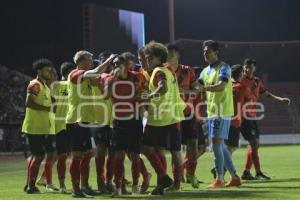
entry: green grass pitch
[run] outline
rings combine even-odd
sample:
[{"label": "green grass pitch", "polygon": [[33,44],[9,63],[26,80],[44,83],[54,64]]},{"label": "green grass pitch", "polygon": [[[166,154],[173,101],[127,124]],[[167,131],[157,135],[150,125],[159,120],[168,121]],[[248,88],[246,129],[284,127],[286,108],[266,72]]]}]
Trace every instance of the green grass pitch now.
[{"label": "green grass pitch", "polygon": [[[242,186],[238,188],[229,188],[214,190],[205,189],[213,178],[209,172],[213,164],[213,154],[209,152],[202,156],[198,162],[197,173],[198,178],[205,182],[196,190],[187,184],[183,184],[183,188],[181,192],[173,193],[168,193],[161,197],[146,195],[141,195],[137,196],[127,195],[121,198],[126,199],[182,199],[186,200],[191,199],[218,199],[222,200],[241,199],[253,199],[258,200],[262,199],[279,200],[296,200],[300,199],[300,146],[278,146],[274,147],[262,147],[260,150],[260,155],[263,172],[272,177],[272,181],[261,181],[243,182]],[[26,161],[21,157],[10,158],[6,157],[0,157],[0,200],[21,200],[25,199],[36,200],[56,200],[74,199],[69,195],[64,195],[57,193],[51,193],[40,187],[42,194],[29,195],[23,192],[23,188],[26,176]],[[241,175],[245,161],[246,148],[242,148],[235,152],[233,159],[239,173]],[[90,185],[96,189],[95,168],[94,159],[91,163]],[[145,158],[148,169],[152,172],[152,186],[154,186],[156,181],[155,173]],[[126,178],[131,180],[130,163],[126,159]],[[53,183],[58,186],[56,170],[54,166],[53,177]],[[69,172],[66,179],[68,189],[71,188]],[[107,195],[105,196],[98,196],[94,199],[112,199]],[[169,164],[169,174],[171,175]],[[128,186],[128,191],[132,190]],[[227,174],[226,179],[229,178]]]}]

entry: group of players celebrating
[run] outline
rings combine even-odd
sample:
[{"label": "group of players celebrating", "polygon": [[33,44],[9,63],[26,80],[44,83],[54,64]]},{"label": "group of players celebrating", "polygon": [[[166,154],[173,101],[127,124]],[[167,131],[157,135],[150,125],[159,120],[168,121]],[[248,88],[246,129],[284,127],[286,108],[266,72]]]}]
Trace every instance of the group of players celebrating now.
[{"label": "group of players celebrating", "polygon": [[[63,63],[60,69],[61,81],[57,81],[58,76],[52,62],[47,59],[40,59],[33,63],[33,68],[38,76],[28,84],[26,103],[26,114],[21,131],[27,135],[32,156],[28,161],[27,182],[23,190],[29,194],[40,192],[36,184],[45,186],[47,190],[67,193],[65,181],[67,159],[70,154],[70,171],[73,197],[89,198],[97,194],[89,184],[90,160],[95,157],[98,191],[103,194],[111,194],[115,197],[127,194],[126,187],[129,183],[125,176],[124,160],[126,155],[131,162],[132,186],[132,194],[146,194],[152,177],[143,161],[145,156],[157,174],[157,186],[151,191],[151,195],[163,195],[165,191],[180,191],[182,181],[190,183],[193,188],[199,188],[199,181],[196,176],[197,161],[206,150],[207,140],[211,141],[216,165],[211,171],[216,179],[207,187],[216,188],[240,186],[242,180],[266,180],[271,179],[262,173],[258,154],[259,136],[257,111],[259,96],[263,95],[287,104],[291,103],[289,99],[276,96],[266,89],[261,79],[255,76],[256,60],[247,58],[243,65],[230,66],[219,59],[219,45],[217,41],[208,40],[203,43],[203,56],[208,65],[197,78],[193,67],[179,64],[179,49],[173,44],[165,45],[152,41],[138,51],[139,68],[132,53],[126,52],[120,55],[104,52],[99,55],[99,60],[93,60],[93,55],[87,51],[78,51],[74,57],[74,63]],[[237,174],[231,155],[238,146],[240,131],[249,144],[246,166],[241,178]],[[167,174],[166,150],[171,152],[173,179]],[[52,167],[56,163],[59,182],[59,189],[52,185]],[[38,180],[38,174],[40,166],[44,160],[44,171]],[[232,178],[225,183],[223,174],[228,171]],[[250,172],[253,163],[256,171],[255,178]],[[182,145],[186,145],[186,155],[182,157]],[[203,128],[206,123],[208,128],[208,139]],[[93,152],[93,140],[97,151]],[[139,186],[140,175],[143,180]]]}]

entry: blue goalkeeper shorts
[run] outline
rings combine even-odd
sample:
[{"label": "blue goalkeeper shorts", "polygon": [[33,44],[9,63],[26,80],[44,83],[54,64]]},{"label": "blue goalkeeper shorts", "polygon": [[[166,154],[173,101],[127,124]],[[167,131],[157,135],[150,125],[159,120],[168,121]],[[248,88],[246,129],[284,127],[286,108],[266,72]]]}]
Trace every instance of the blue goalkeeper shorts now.
[{"label": "blue goalkeeper shorts", "polygon": [[221,118],[209,119],[208,122],[208,127],[209,137],[211,138],[215,138],[228,139],[229,131],[231,122],[231,118],[227,118],[229,117],[225,118]]}]

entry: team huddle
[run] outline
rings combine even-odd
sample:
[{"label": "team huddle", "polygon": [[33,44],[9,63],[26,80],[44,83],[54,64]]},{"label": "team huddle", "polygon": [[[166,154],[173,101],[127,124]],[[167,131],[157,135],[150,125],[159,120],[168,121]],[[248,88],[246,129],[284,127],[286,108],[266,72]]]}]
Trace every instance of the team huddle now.
[{"label": "team huddle", "polygon": [[[208,188],[236,187],[242,185],[241,180],[267,180],[271,179],[262,172],[258,155],[259,141],[259,129],[257,123],[263,106],[258,102],[261,95],[268,97],[286,104],[291,103],[288,98],[279,97],[266,90],[262,80],[255,76],[256,63],[255,59],[245,59],[244,64],[230,66],[219,59],[219,45],[216,41],[208,40],[203,43],[203,56],[208,65],[198,76],[193,68],[179,63],[180,57],[178,48],[172,44],[165,45],[152,41],[138,51],[138,60],[140,64],[136,64],[136,56],[128,51],[119,55],[104,52],[99,55],[99,60],[93,60],[93,54],[87,51],[78,51],[73,58],[74,63],[64,62],[60,69],[61,81],[57,80],[58,76],[52,62],[47,59],[39,59],[33,63],[33,68],[38,76],[28,84],[26,102],[26,114],[21,131],[27,136],[32,156],[28,162],[27,180],[23,191],[31,194],[40,192],[36,185],[43,185],[47,190],[67,193],[65,181],[67,159],[70,155],[70,171],[73,197],[90,198],[98,194],[111,194],[116,197],[128,194],[126,186],[131,185],[133,194],[147,194],[152,177],[145,164],[146,157],[157,176],[157,184],[150,194],[155,195],[163,195],[165,191],[180,191],[182,182],[190,183],[193,188],[199,188],[199,181],[195,173],[198,160],[205,152],[208,143],[211,142],[214,155],[215,168],[211,169],[214,179]],[[245,168],[241,178],[237,173],[231,155],[239,146],[240,132],[249,143]],[[95,157],[98,193],[89,184],[90,160]],[[126,157],[131,161],[132,183],[125,178],[124,161]],[[167,174],[166,150],[170,152],[173,179]],[[59,189],[52,184],[52,168],[56,162]],[[38,177],[40,165],[44,161],[44,172]],[[225,182],[224,175],[227,171],[232,178]],[[182,145],[186,145],[186,154],[182,157]],[[253,164],[255,169],[255,177],[250,173]],[[95,143],[96,152],[92,149]]]}]

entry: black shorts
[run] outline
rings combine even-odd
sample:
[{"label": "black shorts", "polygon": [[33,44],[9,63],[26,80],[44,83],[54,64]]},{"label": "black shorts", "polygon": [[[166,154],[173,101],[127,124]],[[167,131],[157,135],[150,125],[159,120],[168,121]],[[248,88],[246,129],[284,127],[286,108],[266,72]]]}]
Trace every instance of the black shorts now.
[{"label": "black shorts", "polygon": [[243,121],[241,127],[241,132],[245,140],[249,141],[250,140],[259,139],[259,134],[260,136],[258,125],[256,120],[251,120],[243,119]]},{"label": "black shorts", "polygon": [[47,153],[50,153],[55,152],[55,145],[56,147],[55,140],[55,135],[37,135],[27,134],[28,139],[29,143],[30,150],[33,156],[44,156],[46,152]]},{"label": "black shorts", "polygon": [[190,140],[198,140],[198,145],[205,145],[206,143],[206,137],[205,137],[203,132],[201,123],[196,121],[195,118],[194,118],[187,120],[183,120],[181,123],[181,130],[182,140],[182,144],[187,145],[187,141]]},{"label": "black shorts", "polygon": [[93,135],[96,145],[103,144],[105,144],[107,148],[110,148],[112,144],[112,129],[109,125],[101,127],[93,128]]},{"label": "black shorts", "polygon": [[141,151],[142,140],[143,132],[143,127],[142,120],[138,119],[122,120],[118,120],[114,119],[113,122],[112,146],[112,147],[114,151],[118,151],[123,150],[128,152],[129,153],[135,153],[139,154]]},{"label": "black shorts", "polygon": [[65,130],[63,130],[59,132],[56,135],[56,147],[57,153],[58,155],[63,154],[70,153],[71,151],[71,139],[70,134]]},{"label": "black shorts", "polygon": [[230,128],[228,138],[229,139],[225,140],[226,145],[232,146],[238,148],[239,146],[240,133],[240,129],[239,127],[237,128],[233,126],[230,126]]},{"label": "black shorts", "polygon": [[92,149],[91,137],[90,128],[84,127],[82,127],[77,124],[67,124],[67,131],[69,135],[70,133],[71,143],[71,151],[74,151],[85,152]]},{"label": "black shorts", "polygon": [[156,126],[146,125],[144,132],[143,139],[143,144],[147,146],[155,147],[159,147],[167,149],[171,151],[181,151],[181,133],[178,127],[178,124],[170,124],[172,125],[162,126]]}]

